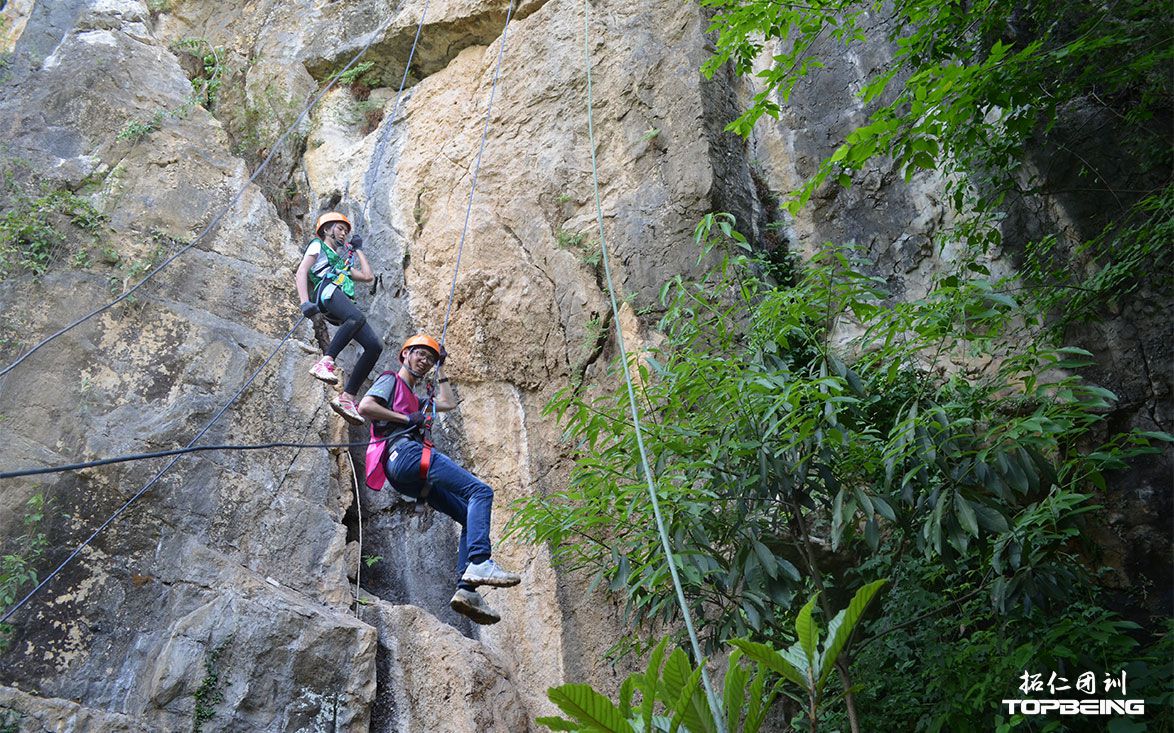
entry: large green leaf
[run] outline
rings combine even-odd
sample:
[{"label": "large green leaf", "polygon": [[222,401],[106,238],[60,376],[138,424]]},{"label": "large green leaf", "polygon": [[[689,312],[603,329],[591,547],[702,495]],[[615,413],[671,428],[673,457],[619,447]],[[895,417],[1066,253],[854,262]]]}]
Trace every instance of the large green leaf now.
[{"label": "large green leaf", "polygon": [[578,731],[582,730],[582,725],[565,719],[551,716],[552,717],[538,717],[535,722],[548,728],[553,731]]},{"label": "large green leaf", "polygon": [[767,645],[743,639],[733,639],[730,643],[739,649],[748,657],[805,689],[808,683],[804,669],[796,666],[792,661],[785,658],[778,651]]},{"label": "large green leaf", "polygon": [[698,666],[691,674],[682,688],[678,699],[671,705],[673,723],[669,733],[675,733],[683,723],[688,733],[715,733],[716,729],[709,708],[704,689],[701,684],[702,676],[702,667]]},{"label": "large green leaf", "polygon": [[828,626],[828,635],[826,645],[819,659],[817,679],[817,687],[821,688],[828,676],[834,668],[836,660],[848,641],[871,601],[880,588],[888,582],[885,578],[868,584],[859,589],[847,607],[838,613]]},{"label": "large green leaf", "polygon": [[815,657],[818,638],[818,630],[812,617],[813,608],[818,595],[811,598],[802,608],[796,618],[796,630],[799,642],[807,660],[808,669],[815,669]]},{"label": "large green leaf", "polygon": [[749,676],[748,670],[740,663],[743,653],[738,649],[734,649],[728,657],[723,696],[724,710],[727,731],[737,731],[741,719]]},{"label": "large green leaf", "polygon": [[672,706],[680,697],[693,671],[685,652],[679,648],[675,648],[669,656],[664,666],[663,673],[663,692],[661,700],[666,706]]},{"label": "large green leaf", "polygon": [[643,684],[639,686],[642,694],[640,714],[645,730],[651,730],[652,722],[656,700],[659,694],[658,690],[661,666],[668,644],[668,639],[664,638],[655,647],[650,655],[649,663],[643,678]]},{"label": "large green leaf", "polygon": [[585,684],[567,684],[547,690],[549,699],[581,726],[580,730],[589,731],[593,733],[635,733],[633,727],[609,699]]}]

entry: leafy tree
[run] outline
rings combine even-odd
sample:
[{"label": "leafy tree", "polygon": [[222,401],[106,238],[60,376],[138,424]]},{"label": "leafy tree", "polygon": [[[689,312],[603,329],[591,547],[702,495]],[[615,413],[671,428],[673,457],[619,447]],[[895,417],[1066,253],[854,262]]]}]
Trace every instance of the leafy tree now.
[{"label": "leafy tree", "polygon": [[[1007,190],[1022,187],[1027,142],[1046,136],[1073,102],[1094,105],[1120,118],[1130,149],[1141,165],[1170,170],[1169,124],[1153,123],[1170,115],[1172,90],[1168,71],[1174,58],[1171,19],[1144,0],[1117,0],[1109,4],[1083,0],[903,0],[890,4],[839,0],[787,3],[774,0],[702,0],[714,13],[710,30],[717,35],[716,52],[702,67],[709,76],[728,61],[740,75],[754,73],[762,86],[747,110],[727,128],[745,136],[764,115],[776,116],[796,93],[800,82],[823,66],[820,56],[882,37],[892,45],[892,61],[866,79],[858,94],[871,111],[790,200],[793,211],[807,202],[818,186],[830,178],[849,184],[850,174],[878,155],[891,156],[908,177],[916,170],[949,167],[966,176],[978,173],[995,182],[972,204],[984,210],[999,203]],[[968,191],[964,185],[954,185],[956,207],[962,209]],[[1040,182],[1027,181],[1029,191]],[[767,68],[753,71],[764,60]]]},{"label": "leafy tree", "polygon": [[[983,593],[1000,609],[1054,605],[1084,580],[1079,564],[1079,517],[1092,507],[1090,489],[1104,483],[1103,473],[1169,436],[1130,432],[1092,451],[1086,449],[1114,396],[1067,372],[1087,362],[1087,352],[1035,342],[1015,348],[1042,321],[1007,293],[1008,282],[948,273],[923,299],[894,304],[852,249],[828,247],[803,267],[795,287],[778,287],[759,275],[765,266],[745,254],[727,257],[706,282],[675,282],[665,289],[664,343],[640,357],[640,394],[648,421],[644,435],[686,596],[708,650],[743,634],[761,642],[782,642],[795,596],[809,588],[821,592],[824,615],[832,617],[826,601],[858,589],[854,571],[886,542],[888,564],[873,569],[882,576],[915,556],[958,565],[981,574]],[[627,609],[636,621],[674,623],[678,612],[636,462],[635,438],[622,395],[584,396],[568,388],[549,405],[580,450],[568,490],[521,501],[511,531],[550,545],[557,560],[627,595]],[[716,216],[697,233],[703,243],[714,233],[706,225],[729,221]],[[995,368],[969,369],[972,358],[988,359]],[[840,666],[841,685],[852,687],[846,665]]]},{"label": "leafy tree", "polygon": [[[724,692],[715,715],[701,686],[701,668],[691,666],[684,652],[677,648],[665,659],[667,640],[662,640],[652,652],[646,671],[628,676],[621,688],[618,706],[588,685],[570,684],[550,689],[547,696],[571,719],[548,717],[537,720],[552,730],[633,733],[640,731],[681,731],[685,733],[713,733],[719,720],[727,732],[756,733],[762,728],[774,700],[781,692],[802,705],[809,730],[816,731],[824,687],[841,652],[845,650],[872,599],[886,581],[880,580],[863,586],[848,605],[831,620],[822,646],[819,641],[819,630],[812,616],[816,598],[812,598],[800,611],[795,622],[796,641],[784,651],[745,639],[732,640],[735,648],[728,657]],[[742,657],[756,664],[751,670],[741,665]],[[639,693],[639,705],[634,704],[634,693]]]}]

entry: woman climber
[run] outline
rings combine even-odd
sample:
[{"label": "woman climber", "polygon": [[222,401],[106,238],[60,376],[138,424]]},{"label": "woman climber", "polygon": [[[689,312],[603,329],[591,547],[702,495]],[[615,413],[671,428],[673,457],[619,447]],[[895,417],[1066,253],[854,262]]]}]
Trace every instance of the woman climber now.
[{"label": "woman climber", "polygon": [[[426,500],[427,504],[449,516],[461,525],[457,562],[457,589],[449,604],[452,608],[479,624],[492,624],[500,621],[500,615],[492,609],[476,590],[477,586],[511,587],[520,583],[520,576],[503,570],[492,558],[489,531],[494,493],[490,487],[441,452],[431,450],[429,410],[448,411],[457,407],[455,395],[442,369],[447,354],[437,340],[420,333],[408,339],[401,348],[399,356],[401,366],[397,372],[386,371],[378,378],[359,404],[359,412],[371,421],[372,442],[367,453],[366,484],[379,491],[387,480],[399,492],[413,498]],[[414,390],[435,365],[439,388],[433,398],[430,394],[422,403]]]},{"label": "woman climber", "polygon": [[312,376],[331,385],[339,382],[334,359],[353,338],[364,348],[341,393],[330,401],[331,408],[351,424],[362,425],[364,421],[356,407],[355,400],[357,392],[373,368],[382,352],[382,343],[354,303],[354,282],[370,282],[374,280],[373,272],[361,249],[362,239],[357,235],[347,240],[352,228],[348,218],[338,212],[328,212],[318,218],[315,228],[316,237],[310,241],[296,274],[296,285],[302,311],[308,319],[320,311],[338,328],[321,359],[309,370]]}]

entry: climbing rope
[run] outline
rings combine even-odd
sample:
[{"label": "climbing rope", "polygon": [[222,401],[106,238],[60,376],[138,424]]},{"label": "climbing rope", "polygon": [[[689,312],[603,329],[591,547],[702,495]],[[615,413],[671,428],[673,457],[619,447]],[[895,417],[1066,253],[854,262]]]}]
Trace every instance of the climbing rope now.
[{"label": "climbing rope", "polygon": [[584,55],[586,71],[588,137],[590,143],[594,198],[604,270],[622,368],[628,395],[638,449],[663,551],[667,562],[677,599],[692,647],[695,658],[700,666],[702,679],[715,725],[719,733],[725,733],[725,724],[717,698],[710,681],[692,619],[683,590],[660,508],[658,496],[643,440],[638,407],[633,386],[621,326],[621,320],[611,272],[601,204],[596,145],[594,136],[591,62],[589,32],[589,0],[584,0]]},{"label": "climbing rope", "polygon": [[[72,551],[68,557],[43,579],[26,595],[0,617],[0,624],[4,623],[65,568],[71,562],[105,529],[121,516],[160,479],[173,466],[179,461],[181,456],[177,455],[129,499],[128,499],[87,538]],[[280,340],[275,348],[256,370],[250,375],[236,392],[216,413],[212,418],[193,438],[186,447],[191,449],[200,438],[204,436],[251,384],[261,372],[272,360],[305,319],[302,315],[287,334]]]},{"label": "climbing rope", "polygon": [[356,512],[358,528],[358,540],[354,602],[355,617],[361,621],[360,608],[361,575],[362,559],[362,511],[359,485],[354,461],[349,449],[346,454],[349,462],[356,505]]},{"label": "climbing rope", "polygon": [[[182,255],[194,247],[218,225],[232,207],[238,203],[248,188],[267,167],[286,139],[325,95],[337,82],[339,78],[360,60],[391,23],[394,17],[390,15],[385,23],[351,59],[303,109],[272,146],[268,155],[230,201],[192,241],[175,252],[143,277],[138,283],[108,303],[77,319],[36,344],[10,364],[0,370],[1,378],[42,347],[81,324],[128,298],[148,281]],[[414,52],[424,21],[422,14],[409,59]]]},{"label": "climbing rope", "polygon": [[[417,46],[428,10],[430,0],[425,0],[421,16],[409,55],[406,61],[404,70],[390,116],[388,117],[389,125],[394,125],[403,93]],[[364,223],[370,220],[368,214],[371,203],[371,191],[373,187],[374,174],[370,173],[364,180],[364,194],[365,198],[363,212]],[[377,169],[382,167],[383,152],[386,145],[386,139],[381,137],[374,153],[377,163],[373,170]]]},{"label": "climbing rope", "polygon": [[473,202],[482,156],[487,142],[487,136],[490,128],[491,114],[507,40],[508,30],[514,5],[513,0],[511,0],[508,9],[487,106],[483,131],[477,155],[475,160],[470,189],[463,225],[458,246],[458,251],[441,333],[440,344],[444,345],[451,312],[463,249],[470,221]]}]

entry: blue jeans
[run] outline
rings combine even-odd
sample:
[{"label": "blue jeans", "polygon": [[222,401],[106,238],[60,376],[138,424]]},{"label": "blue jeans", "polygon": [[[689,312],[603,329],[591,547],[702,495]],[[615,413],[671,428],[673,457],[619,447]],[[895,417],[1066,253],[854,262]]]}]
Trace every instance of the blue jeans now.
[{"label": "blue jeans", "polygon": [[[442,453],[433,449],[428,477],[430,488],[426,501],[428,505],[452,518],[462,526],[458,547],[457,574],[458,581],[468,565],[485,561],[492,555],[489,531],[494,493],[490,487]],[[417,499],[423,488],[419,473],[423,444],[410,440],[402,440],[390,447],[385,467],[388,479],[398,492]]]}]

